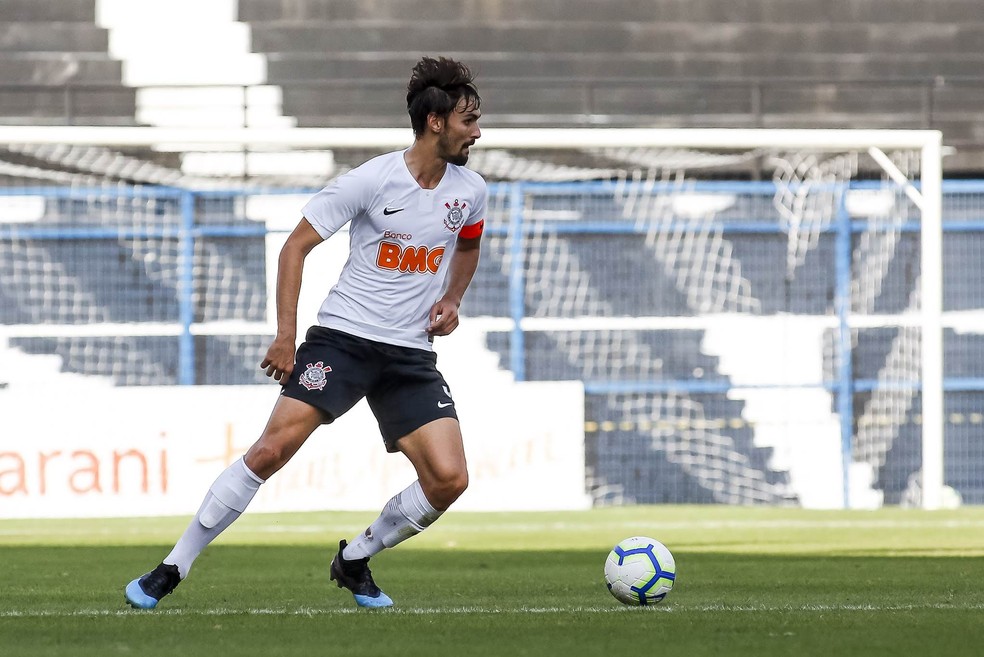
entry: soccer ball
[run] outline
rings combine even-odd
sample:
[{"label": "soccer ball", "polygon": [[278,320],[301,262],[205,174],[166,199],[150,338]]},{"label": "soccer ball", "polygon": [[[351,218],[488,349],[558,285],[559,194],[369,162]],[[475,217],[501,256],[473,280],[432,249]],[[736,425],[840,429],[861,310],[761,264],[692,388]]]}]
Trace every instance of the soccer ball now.
[{"label": "soccer ball", "polygon": [[620,541],[610,552],[605,564],[605,577],[608,589],[617,600],[628,605],[648,605],[660,602],[671,590],[675,580],[676,571],[674,558],[665,545],[654,539],[646,537],[633,537]]}]

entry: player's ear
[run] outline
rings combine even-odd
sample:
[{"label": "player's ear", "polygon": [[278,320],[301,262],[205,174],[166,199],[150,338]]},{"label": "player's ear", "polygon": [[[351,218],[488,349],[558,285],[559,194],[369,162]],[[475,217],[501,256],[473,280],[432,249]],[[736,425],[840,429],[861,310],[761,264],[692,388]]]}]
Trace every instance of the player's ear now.
[{"label": "player's ear", "polygon": [[434,112],[428,113],[427,124],[430,131],[437,134],[441,132],[444,126],[445,121],[445,117]]}]

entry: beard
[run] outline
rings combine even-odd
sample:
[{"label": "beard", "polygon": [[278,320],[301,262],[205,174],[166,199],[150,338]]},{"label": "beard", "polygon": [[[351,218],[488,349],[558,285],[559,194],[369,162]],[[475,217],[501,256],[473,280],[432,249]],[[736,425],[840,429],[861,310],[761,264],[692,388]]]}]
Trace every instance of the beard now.
[{"label": "beard", "polygon": [[441,135],[439,142],[440,155],[442,159],[451,164],[458,166],[463,166],[467,163],[469,155],[464,150],[464,145],[456,152],[453,151],[450,141],[446,135]]},{"label": "beard", "polygon": [[458,153],[460,154],[450,156],[445,158],[446,161],[457,166],[463,166],[467,164],[468,158],[468,154],[462,153]]}]

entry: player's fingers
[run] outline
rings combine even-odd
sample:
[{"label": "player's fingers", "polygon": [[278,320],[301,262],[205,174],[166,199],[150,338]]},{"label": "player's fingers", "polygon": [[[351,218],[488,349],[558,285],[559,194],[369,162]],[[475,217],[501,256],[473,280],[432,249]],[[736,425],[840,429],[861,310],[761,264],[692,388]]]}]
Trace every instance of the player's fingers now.
[{"label": "player's fingers", "polygon": [[443,324],[443,320],[439,317],[436,319],[431,321],[427,328],[427,332],[430,334],[439,334],[439,333]]},{"label": "player's fingers", "polygon": [[458,326],[458,322],[457,318],[452,317],[443,319],[438,323],[433,326],[429,332],[432,335],[442,336],[447,335],[453,331]]},{"label": "player's fingers", "polygon": [[448,322],[442,319],[435,323],[428,330],[429,335],[446,335],[448,331]]},{"label": "player's fingers", "polygon": [[431,307],[429,315],[429,324],[433,326],[440,319],[441,315],[441,307],[440,303],[436,303]]},{"label": "player's fingers", "polygon": [[456,310],[452,308],[442,315],[441,320],[441,325],[445,330],[449,328],[457,325],[458,319],[458,315]]}]

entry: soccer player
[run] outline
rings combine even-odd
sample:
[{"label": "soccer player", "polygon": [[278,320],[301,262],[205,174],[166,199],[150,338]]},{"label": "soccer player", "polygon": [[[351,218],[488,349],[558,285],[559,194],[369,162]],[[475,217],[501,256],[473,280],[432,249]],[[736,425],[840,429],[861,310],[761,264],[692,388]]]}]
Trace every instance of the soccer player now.
[{"label": "soccer player", "polygon": [[[302,218],[280,253],[277,286],[277,334],[259,367],[281,384],[281,394],[259,439],[214,481],[190,525],[158,567],[129,583],[124,593],[131,607],[152,609],[186,577],[200,552],[243,513],[261,485],[289,461],[316,428],[339,417],[365,396],[376,418],[387,450],[405,454],[419,478],[387,503],[378,518],[349,543],[342,539],[329,567],[330,579],[351,591],[360,607],[386,607],[394,603],[375,583],[367,563],[372,556],[425,530],[464,492],[468,479],[462,438],[450,389],[437,368],[432,338],[449,334],[458,326],[460,302],[477,268],[488,193],[483,178],[465,167],[471,147],[479,137],[480,99],[470,69],[453,59],[424,57],[414,67],[407,87],[407,105],[415,140],[409,148],[376,157],[336,179],[304,205]],[[350,222],[350,254],[338,280],[320,308],[317,325],[310,328],[295,357],[296,313],[303,263],[310,250]]]}]

